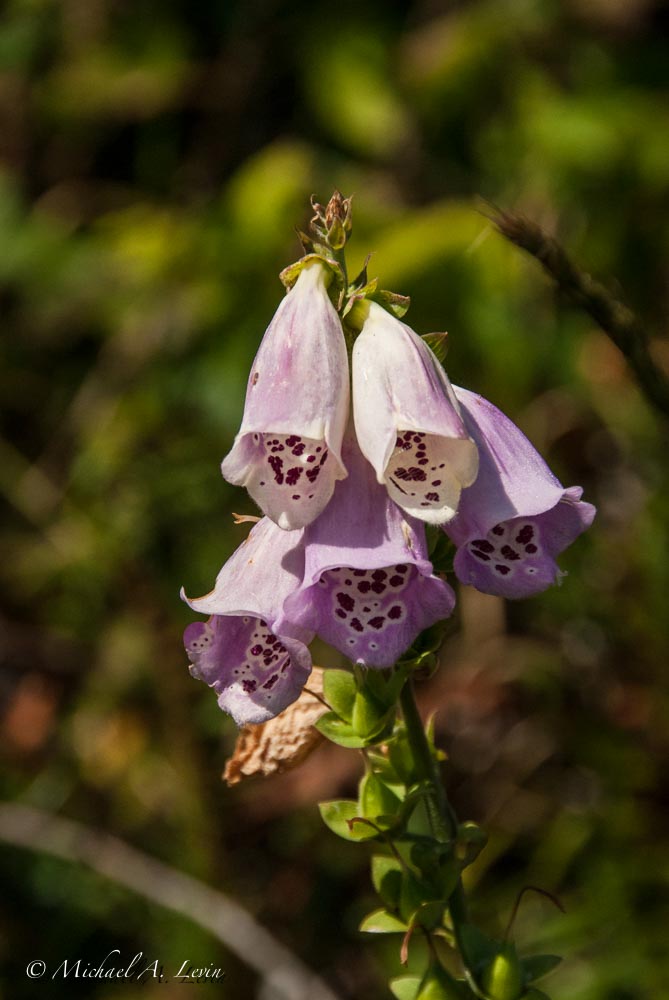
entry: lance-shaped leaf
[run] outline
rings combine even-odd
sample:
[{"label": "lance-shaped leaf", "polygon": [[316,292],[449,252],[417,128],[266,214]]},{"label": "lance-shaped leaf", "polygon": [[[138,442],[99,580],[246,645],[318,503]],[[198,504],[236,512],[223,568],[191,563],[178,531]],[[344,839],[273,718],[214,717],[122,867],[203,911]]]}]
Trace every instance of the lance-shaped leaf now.
[{"label": "lance-shaped leaf", "polygon": [[356,431],[361,450],[375,469],[378,482],[384,485],[395,502],[413,516],[427,522],[438,524],[448,522],[456,513],[461,489],[474,482],[477,472],[477,450],[466,429],[448,378],[424,340],[377,304],[371,302],[367,319],[354,345],[352,364],[353,405]]},{"label": "lance-shaped leaf", "polygon": [[341,457],[341,444],[349,409],[349,386],[347,353],[342,329],[336,312],[329,299],[326,286],[329,270],[316,260],[301,271],[295,284],[280,305],[264,337],[252,366],[248,383],[243,420],[232,449],[222,464],[223,475],[232,484],[244,486],[263,511],[283,529],[295,529],[310,523],[324,509],[332,494],[336,481],[347,476]]},{"label": "lance-shaped leaf", "polygon": [[446,583],[434,575],[427,554],[424,526],[406,515],[391,501],[387,493],[375,480],[373,471],[361,454],[353,435],[349,433],[343,450],[350,477],[338,484],[331,502],[318,520],[305,529],[305,574],[302,586],[285,601],[284,614],[289,621],[317,634],[354,661],[366,666],[385,668],[395,663],[421,631],[452,612],[455,600],[453,592]]},{"label": "lance-shaped leaf", "polygon": [[252,530],[248,537],[221,569],[213,590],[202,598],[188,599],[182,591],[182,597],[193,610],[211,616],[207,622],[194,622],[184,632],[184,644],[191,661],[191,674],[216,690],[220,709],[230,714],[238,725],[266,722],[297,699],[311,671],[311,657],[306,645],[314,635],[294,627],[289,635],[276,629],[275,624],[284,600],[302,581],[304,562],[301,530],[292,532],[282,531],[264,517]]},{"label": "lance-shaped leaf", "polygon": [[462,492],[457,516],[445,526],[446,533],[458,547],[453,567],[460,580],[484,592],[510,598],[523,598],[544,590],[562,576],[555,561],[558,554],[591,524],[595,514],[595,506],[581,500],[581,487],[563,488],[543,459],[516,425],[486,399],[467,390],[455,387],[465,423],[479,450],[479,473],[475,482]]}]

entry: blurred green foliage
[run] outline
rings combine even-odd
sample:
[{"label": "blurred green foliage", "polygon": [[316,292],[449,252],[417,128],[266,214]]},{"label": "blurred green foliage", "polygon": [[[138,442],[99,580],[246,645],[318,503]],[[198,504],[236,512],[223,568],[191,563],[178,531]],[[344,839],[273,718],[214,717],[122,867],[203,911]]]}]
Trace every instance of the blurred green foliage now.
[{"label": "blurred green foliage", "polygon": [[[437,712],[437,739],[449,751],[448,782],[460,816],[483,823],[492,839],[474,867],[478,921],[498,934],[520,888],[534,882],[561,896],[567,916],[528,896],[514,930],[523,951],[563,951],[567,961],[550,977],[550,994],[570,1000],[659,1000],[668,992],[669,856],[666,817],[669,752],[668,479],[665,431],[638,392],[616,350],[585,317],[560,305],[537,266],[492,232],[476,198],[526,213],[558,236],[582,264],[623,293],[650,325],[657,361],[666,366],[669,260],[669,15],[662,0],[494,0],[343,3],[222,0],[196,6],[179,0],[7,0],[0,23],[0,299],[3,309],[0,455],[2,794],[106,829],[235,896],[348,998],[386,998],[385,980],[400,971],[394,939],[370,946],[355,930],[367,906],[367,861],[358,847],[334,842],[315,810],[316,799],[350,794],[357,774],[356,752],[319,751],[297,774],[240,790],[221,787],[218,776],[236,734],[209,691],[189,678],[179,636],[190,615],[177,599],[179,585],[202,594],[243,534],[228,513],[251,510],[247,497],[221,481],[217,466],[238,427],[248,366],[282,292],[277,272],[300,254],[292,227],[307,224],[309,194],[355,193],[352,274],[369,250],[382,286],[412,295],[408,320],[420,332],[450,329],[449,370],[454,380],[486,395],[517,419],[566,483],[581,482],[600,512],[594,529],[562,559],[570,575],[560,589],[503,610],[497,602],[462,594],[462,632],[448,641],[424,704]],[[256,978],[201,931],[81,869],[6,847],[0,855],[2,996],[16,1000],[41,995],[23,972],[29,959],[100,958],[112,948],[226,967],[229,996],[254,996]],[[70,996],[70,983],[53,981],[49,997]],[[86,994],[104,999],[113,988],[98,981]]]}]

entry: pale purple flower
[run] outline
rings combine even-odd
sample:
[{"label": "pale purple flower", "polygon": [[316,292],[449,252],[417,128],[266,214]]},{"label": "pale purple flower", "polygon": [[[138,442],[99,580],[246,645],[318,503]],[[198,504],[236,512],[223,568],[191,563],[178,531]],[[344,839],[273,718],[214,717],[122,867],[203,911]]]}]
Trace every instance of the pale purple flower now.
[{"label": "pale purple flower", "polygon": [[262,341],[250,373],[242,423],[232,448],[222,464],[223,475],[232,484],[244,486],[263,511],[283,529],[296,529],[308,524],[325,508],[333,492],[336,481],[347,476],[341,457],[341,444],[349,409],[349,385],[347,352],[341,324],[326,290],[327,268],[315,261],[302,270],[293,288],[281,303]]},{"label": "pale purple flower", "polygon": [[276,715],[297,699],[311,671],[312,663],[307,644],[313,637],[312,633],[293,627],[289,636],[277,629],[275,624],[285,598],[301,583],[304,569],[303,531],[281,531],[266,517],[252,528],[248,537],[221,569],[212,592],[198,599],[183,598],[193,610],[211,616],[207,622],[191,623],[184,632],[184,644],[191,661],[191,674],[215,689],[221,709],[230,714],[238,725],[264,722]]},{"label": "pale purple flower", "polygon": [[350,477],[337,485],[332,500],[320,518],[305,529],[305,572],[302,587],[287,598],[284,605],[284,627],[298,626],[313,631],[352,660],[366,666],[383,668],[392,666],[409,647],[421,631],[452,613],[455,599],[452,589],[433,573],[427,554],[424,525],[403,513],[392,501],[384,488],[377,484],[372,469],[360,453],[353,436],[345,440],[345,457]]},{"label": "pale purple flower", "polygon": [[356,432],[360,448],[375,470],[378,482],[384,485],[395,502],[415,518],[431,523],[443,523],[451,519],[457,510],[461,489],[474,482],[477,472],[477,450],[466,429],[448,378],[427,344],[408,327],[371,301],[368,317],[354,345],[352,360],[353,406]]},{"label": "pale purple flower", "polygon": [[454,568],[459,580],[487,593],[512,598],[524,598],[540,592],[559,580],[562,575],[555,562],[556,556],[590,525],[596,512],[594,506],[581,500],[581,487],[564,488],[525,436],[513,422],[483,397],[456,386],[455,391],[467,429],[479,449],[479,472],[476,481],[462,492],[457,515],[443,528],[457,546]]}]

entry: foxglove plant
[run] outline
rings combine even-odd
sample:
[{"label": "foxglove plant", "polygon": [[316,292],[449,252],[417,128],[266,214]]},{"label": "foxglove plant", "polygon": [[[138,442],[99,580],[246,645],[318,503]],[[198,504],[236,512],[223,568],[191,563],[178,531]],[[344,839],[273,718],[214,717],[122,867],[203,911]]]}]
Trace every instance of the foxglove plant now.
[{"label": "foxglove plant", "polygon": [[436,769],[440,756],[416,709],[412,679],[435,668],[445,620],[453,613],[456,594],[428,557],[430,533],[435,552],[447,538],[453,543],[455,577],[487,593],[516,598],[529,596],[560,580],[556,558],[591,522],[595,512],[578,487],[564,489],[519,429],[492,404],[468,390],[453,387],[428,343],[401,321],[409,302],[369,281],[365,270],[349,283],[344,251],[351,228],[350,202],[336,192],[326,207],[314,204],[313,238],[300,234],[307,254],[281,275],[289,290],[266,333],[250,373],[242,426],[221,469],[230,482],[245,486],[265,515],[224,566],[210,595],[186,602],[210,620],[189,625],[184,637],[192,672],[215,690],[220,707],[240,725],[268,721],[298,698],[312,671],[308,644],[316,634],[349,660],[348,668],[325,670],[322,690],[328,710],[316,724],[322,734],[342,746],[363,749],[365,769],[357,799],[322,803],[324,823],[345,840],[373,842],[372,879],[382,905],[363,921],[362,931],[403,934],[400,958],[404,964],[414,933],[427,939],[429,960],[421,975],[396,978],[390,988],[399,1000],[548,1000],[532,983],[560,961],[549,955],[521,959],[507,936],[499,942],[481,933],[470,920],[460,875],[485,845],[485,834],[473,823],[458,823]]}]

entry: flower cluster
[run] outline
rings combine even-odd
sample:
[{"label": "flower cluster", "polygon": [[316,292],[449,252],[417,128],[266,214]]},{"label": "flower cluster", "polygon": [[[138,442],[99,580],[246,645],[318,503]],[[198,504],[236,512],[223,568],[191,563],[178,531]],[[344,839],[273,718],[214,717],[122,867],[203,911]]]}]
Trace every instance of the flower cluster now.
[{"label": "flower cluster", "polygon": [[222,569],[211,594],[186,602],[210,620],[189,625],[184,636],[192,673],[215,689],[220,707],[241,724],[267,721],[297,698],[312,668],[308,645],[317,634],[356,663],[372,668],[392,667],[423,630],[451,614],[456,600],[451,586],[433,572],[426,541],[426,524],[439,525],[455,545],[454,571],[459,580],[491,594],[514,598],[526,597],[545,589],[561,577],[555,559],[592,521],[595,508],[581,500],[581,488],[564,489],[520,430],[486,399],[452,385],[426,341],[375,301],[363,301],[364,322],[349,353],[340,317],[327,292],[332,271],[324,260],[306,257],[295,282],[278,309],[261,344],[250,373],[242,425],[221,470],[228,482],[245,487],[265,515]]}]

